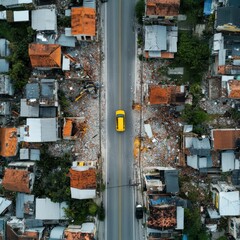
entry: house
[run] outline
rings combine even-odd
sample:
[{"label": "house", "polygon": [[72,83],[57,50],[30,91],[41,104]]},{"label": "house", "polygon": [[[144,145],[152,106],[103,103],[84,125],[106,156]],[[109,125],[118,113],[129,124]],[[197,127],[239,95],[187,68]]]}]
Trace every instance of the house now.
[{"label": "house", "polygon": [[0,5],[2,5],[7,8],[10,8],[21,7],[26,4],[32,4],[33,2],[33,0],[0,0]]},{"label": "house", "polygon": [[7,199],[7,198],[0,197],[0,215],[3,215],[11,205],[12,203],[12,201]]},{"label": "house", "polygon": [[234,186],[227,183],[226,182],[218,181],[216,184],[212,183],[211,186],[212,197],[213,203],[221,216],[236,216],[240,215],[240,203],[239,192]]},{"label": "house", "polygon": [[159,232],[164,230],[171,229],[184,229],[184,211],[183,207],[179,206],[177,206],[177,203],[174,198],[173,199],[170,195],[164,194],[165,195],[159,194],[149,194],[147,197],[147,203],[148,201],[147,207],[149,211],[149,216],[147,219],[147,231],[149,232],[153,232],[153,230],[159,230]]},{"label": "house", "polygon": [[233,150],[229,150],[225,151],[222,151],[221,154],[221,166],[222,172],[226,172],[233,171],[235,169],[239,169],[239,160],[237,159],[235,159],[235,154]]},{"label": "house", "polygon": [[9,76],[4,74],[0,74],[0,95],[1,97],[6,96],[13,96],[14,92],[13,85]]},{"label": "house", "polygon": [[96,197],[96,189],[97,185],[96,178],[96,169],[90,167],[85,165],[80,162],[74,161],[72,166],[70,170],[69,171],[70,181],[71,193],[71,197],[75,199],[91,199]]},{"label": "house", "polygon": [[184,104],[185,102],[185,98],[186,100],[185,94],[186,96],[185,90],[186,92],[185,86],[165,85],[149,85],[148,88],[148,104],[151,105],[158,105],[177,104],[175,105]]},{"label": "house", "polygon": [[238,74],[240,73],[240,69],[239,62],[240,53],[239,49],[240,45],[238,36],[233,34],[227,34],[223,33],[219,32],[221,33],[215,33],[213,38],[212,53],[212,54],[215,58],[213,73],[216,75],[227,75],[225,74],[233,75]]},{"label": "house", "polygon": [[148,193],[153,192],[171,193],[175,193],[179,192],[179,191],[178,170],[174,169],[175,168],[155,167],[147,167],[143,169],[143,174],[146,188]]},{"label": "house", "polygon": [[0,115],[4,116],[7,115],[11,115],[11,109],[10,102],[6,102],[0,101]]},{"label": "house", "polygon": [[152,18],[155,17],[165,17],[167,18],[176,16],[179,14],[180,0],[145,0],[146,3],[145,8],[145,15]]},{"label": "house", "polygon": [[94,40],[96,36],[96,10],[92,8],[82,7],[72,7],[71,10],[71,35],[76,36],[78,40],[82,41],[87,40]]},{"label": "house", "polygon": [[19,155],[20,160],[24,160],[39,161],[40,159],[40,149],[33,149],[25,148],[21,148],[20,151],[20,157]]},{"label": "house", "polygon": [[33,162],[11,162],[5,170],[3,179],[2,184],[3,187],[7,190],[16,192],[31,193],[33,188],[34,180],[35,180],[34,167],[35,163]]},{"label": "house", "polygon": [[20,116],[23,117],[34,117],[38,118],[39,116],[39,104],[35,103],[37,104],[31,105],[27,104],[27,99],[21,99],[20,106]]},{"label": "house", "polygon": [[24,219],[29,218],[34,218],[35,208],[34,199],[34,195],[27,194],[18,192],[17,194],[16,201],[16,217],[21,219],[24,218]]},{"label": "house", "polygon": [[67,240],[78,239],[82,239],[95,240],[96,232],[96,227],[94,223],[92,222],[87,222],[80,225],[70,225],[65,229],[64,234],[64,239]]},{"label": "house", "polygon": [[25,10],[21,11],[13,11],[13,17],[12,21],[15,22],[28,22],[29,20],[29,10]]},{"label": "house", "polygon": [[26,124],[24,127],[20,127],[21,140],[27,142],[53,142],[57,141],[58,137],[58,127],[57,118],[27,118]]},{"label": "house", "polygon": [[0,156],[7,157],[11,157],[16,156],[18,148],[18,142],[17,133],[17,129],[15,128],[0,128]]},{"label": "house", "polygon": [[[31,11],[32,15],[32,29],[36,30],[37,31],[46,31],[50,32],[51,31],[56,33],[57,31],[57,14],[56,7],[55,5],[51,5],[44,8],[43,7],[38,9],[34,10]],[[38,20],[41,19],[41,21]]]},{"label": "house", "polygon": [[214,150],[229,150],[236,149],[238,146],[237,141],[240,137],[240,129],[212,129],[211,132],[211,137]]},{"label": "house", "polygon": [[238,7],[232,6],[227,6],[225,7],[218,7],[216,12],[215,15],[216,23],[215,21],[216,30],[219,31],[236,32],[240,32],[240,10]]},{"label": "house", "polygon": [[31,43],[33,44],[29,44],[29,46],[28,51],[31,63],[33,68],[36,68],[43,69],[47,70],[55,68],[61,68],[61,46],[57,44],[43,44]]},{"label": "house", "polygon": [[[64,202],[60,203],[56,202],[52,202],[49,198],[36,198],[35,203],[35,212],[36,210],[35,217],[36,219],[45,220],[62,220],[66,219],[65,212],[64,214],[64,209],[67,208],[67,204]],[[44,208],[44,212],[43,210]]]},{"label": "house", "polygon": [[27,223],[28,221],[24,219],[21,220],[15,217],[11,217],[11,219],[7,221],[7,227],[6,225],[7,235],[7,239],[16,240],[38,240],[43,239],[44,230],[45,228],[42,223],[42,222],[31,219],[32,224],[29,227]]},{"label": "house", "polygon": [[58,105],[58,97],[57,93],[58,89],[58,84],[56,80],[54,79],[42,79],[38,82],[35,82],[27,83],[25,89],[26,98],[27,102],[28,105],[32,105],[49,106],[53,106],[57,107]]},{"label": "house", "polygon": [[66,117],[68,118],[64,118],[64,122],[63,129],[62,133],[63,139],[71,140],[75,140],[79,138],[81,135],[83,130],[83,126],[82,123],[84,122],[85,118],[81,117]]},{"label": "house", "polygon": [[236,240],[240,240],[240,218],[238,217],[231,217],[229,218],[228,219],[228,233]]},{"label": "house", "polygon": [[144,47],[145,57],[148,58],[174,58],[174,53],[178,52],[177,51],[178,32],[178,28],[174,26],[152,25],[146,25],[145,28],[145,43]]}]

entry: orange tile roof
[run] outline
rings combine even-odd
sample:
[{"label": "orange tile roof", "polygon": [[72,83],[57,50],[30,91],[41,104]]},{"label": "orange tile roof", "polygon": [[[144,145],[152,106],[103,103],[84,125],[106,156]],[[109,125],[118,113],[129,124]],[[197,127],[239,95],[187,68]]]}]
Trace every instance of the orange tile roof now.
[{"label": "orange tile roof", "polygon": [[66,137],[70,137],[72,133],[72,128],[73,128],[72,124],[72,120],[70,119],[66,119],[66,121],[63,128],[63,138]]},{"label": "orange tile roof", "polygon": [[151,105],[158,104],[166,104],[175,103],[177,102],[176,97],[177,94],[183,94],[185,93],[181,93],[181,86],[169,85],[150,85],[149,88],[149,101]]},{"label": "orange tile roof", "polygon": [[238,80],[229,80],[228,83],[229,88],[229,92],[228,96],[229,98],[240,99],[240,81]]},{"label": "orange tile roof", "polygon": [[74,188],[81,189],[96,189],[96,170],[94,169],[90,169],[83,171],[79,171],[73,170],[72,168],[68,171],[70,171],[70,186]]},{"label": "orange tile roof", "polygon": [[177,16],[179,12],[180,2],[180,0],[147,0],[146,3],[146,14],[147,16],[151,15],[164,16]]},{"label": "orange tile roof", "polygon": [[235,149],[236,147],[236,140],[240,138],[240,129],[214,129],[212,130],[212,134],[214,145],[214,150],[226,150]]},{"label": "orange tile roof", "polygon": [[4,173],[4,175],[2,183],[3,187],[8,190],[18,192],[30,193],[30,184],[29,173],[27,170],[13,169],[6,169]]},{"label": "orange tile roof", "polygon": [[95,238],[94,239],[94,234],[90,233],[73,232],[71,232],[67,230],[65,230],[64,235],[65,238],[63,239],[70,240],[94,240]]},{"label": "orange tile roof", "polygon": [[91,8],[79,7],[73,7],[71,10],[71,21],[72,35],[80,35],[95,36],[96,34],[96,14],[95,9]]},{"label": "orange tile roof", "polygon": [[41,44],[31,43],[33,44],[29,44],[29,49],[28,49],[30,60],[33,68],[34,67],[42,67],[57,68],[61,68],[61,46],[57,44]]},{"label": "orange tile roof", "polygon": [[16,156],[17,152],[18,141],[17,136],[17,129],[15,128],[0,128],[0,155],[4,157],[7,157]]}]

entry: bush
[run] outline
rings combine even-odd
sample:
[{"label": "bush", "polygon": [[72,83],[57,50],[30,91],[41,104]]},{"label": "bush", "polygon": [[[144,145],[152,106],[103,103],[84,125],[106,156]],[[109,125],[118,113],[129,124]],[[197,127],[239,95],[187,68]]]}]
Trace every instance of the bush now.
[{"label": "bush", "polygon": [[105,210],[102,202],[99,208],[98,209],[98,213],[97,211],[98,217],[98,218],[100,221],[104,221],[105,219]]}]

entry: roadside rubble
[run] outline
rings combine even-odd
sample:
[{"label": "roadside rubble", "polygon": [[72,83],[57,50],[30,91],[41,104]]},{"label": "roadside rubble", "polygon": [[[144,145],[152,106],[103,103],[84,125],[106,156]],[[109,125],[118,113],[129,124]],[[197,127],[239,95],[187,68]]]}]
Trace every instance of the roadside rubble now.
[{"label": "roadside rubble", "polygon": [[[66,110],[63,114],[68,117],[80,117],[84,119],[84,131],[81,132],[81,136],[75,140],[62,140],[50,145],[50,151],[53,155],[58,156],[65,152],[71,153],[75,160],[88,161],[95,161],[98,159],[99,149],[99,90],[99,82],[100,75],[99,68],[100,63],[99,52],[99,42],[80,42],[74,51],[69,51],[70,56],[72,54],[77,61],[71,65],[72,69],[65,74],[65,79],[60,80],[59,88],[64,94],[66,98],[67,104]],[[92,93],[86,92],[77,100],[81,90],[83,90],[83,83],[88,83],[91,82],[96,86],[96,92]]]}]

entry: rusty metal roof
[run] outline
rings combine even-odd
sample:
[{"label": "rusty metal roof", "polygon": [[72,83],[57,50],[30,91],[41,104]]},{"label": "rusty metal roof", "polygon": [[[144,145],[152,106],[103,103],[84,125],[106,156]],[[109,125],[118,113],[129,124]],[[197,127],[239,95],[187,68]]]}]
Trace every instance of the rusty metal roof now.
[{"label": "rusty metal roof", "polygon": [[95,36],[96,34],[96,13],[95,9],[91,8],[81,7],[73,7],[71,10],[71,21],[72,35],[80,35]]},{"label": "rusty metal roof", "polygon": [[61,68],[61,46],[57,44],[41,44],[31,43],[33,44],[29,44],[29,49],[28,49],[30,60],[33,68],[34,67],[40,67],[57,68]]},{"label": "rusty metal roof", "polygon": [[214,150],[227,150],[234,149],[237,147],[236,144],[237,139],[239,139],[240,137],[240,129],[213,129],[212,132],[212,136],[213,140]]},{"label": "rusty metal roof", "polygon": [[17,129],[15,128],[0,128],[0,155],[4,157],[8,157],[15,156],[17,152],[17,146],[18,142],[17,135]]},{"label": "rusty metal roof", "polygon": [[151,15],[164,16],[177,16],[179,12],[180,0],[146,0],[146,14],[147,16]]},{"label": "rusty metal roof", "polygon": [[4,175],[2,183],[3,187],[8,190],[18,192],[30,193],[31,192],[30,187],[30,178],[29,176],[30,172],[26,170],[14,169],[6,169]]}]

